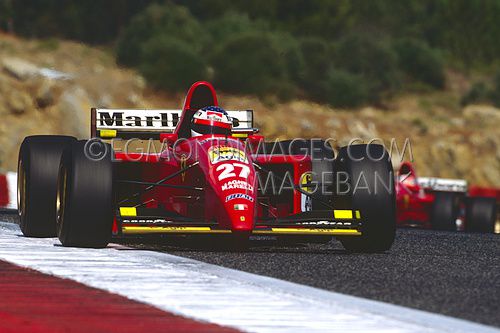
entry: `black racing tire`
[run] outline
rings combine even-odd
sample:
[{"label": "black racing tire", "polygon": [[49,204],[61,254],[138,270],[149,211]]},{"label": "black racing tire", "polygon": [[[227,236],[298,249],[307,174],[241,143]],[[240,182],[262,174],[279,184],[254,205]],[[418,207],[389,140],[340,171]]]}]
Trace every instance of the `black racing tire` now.
[{"label": "black racing tire", "polygon": [[22,143],[20,148],[18,162],[18,211],[20,218],[20,228],[24,236],[31,237],[56,237],[56,202],[57,182],[59,166],[63,150],[70,144],[76,141],[74,137],[64,136],[38,135],[26,137]]},{"label": "black racing tire", "polygon": [[[57,234],[63,246],[101,248],[106,247],[110,240],[114,215],[113,168],[111,156],[112,152],[110,145],[96,140],[82,141],[73,142],[64,152],[59,169],[58,186],[56,203],[57,211]],[[90,143],[95,143],[91,150],[93,157],[89,157]]]},{"label": "black racing tire", "polygon": [[497,205],[496,198],[482,197],[472,197],[467,200],[466,211],[465,230],[469,232],[494,233],[497,215]]},{"label": "black racing tire", "polygon": [[[339,190],[334,197],[335,207],[358,210],[360,211],[362,223],[361,236],[350,236],[338,237],[345,249],[350,252],[373,253],[385,252],[390,249],[395,239],[396,217],[396,207],[394,181],[394,173],[388,152],[380,145],[374,144],[342,146],[335,162],[335,169],[337,179],[347,179],[343,187],[339,185]],[[339,173],[343,173],[346,177],[342,177]]]},{"label": "black racing tire", "polygon": [[460,206],[460,200],[459,195],[455,193],[445,192],[437,192],[432,206],[431,215],[431,225],[434,230],[451,231],[457,231],[456,220],[459,214]]}]

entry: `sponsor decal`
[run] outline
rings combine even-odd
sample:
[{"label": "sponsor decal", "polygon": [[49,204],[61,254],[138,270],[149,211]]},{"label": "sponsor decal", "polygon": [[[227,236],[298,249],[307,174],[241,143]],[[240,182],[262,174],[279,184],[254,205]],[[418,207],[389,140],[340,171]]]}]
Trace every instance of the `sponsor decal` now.
[{"label": "sponsor decal", "polygon": [[319,225],[326,225],[345,226],[350,226],[351,224],[351,222],[344,222],[326,221],[312,221],[308,222],[301,222],[296,224],[301,225],[314,225],[312,226]]},{"label": "sponsor decal", "polygon": [[164,219],[125,219],[121,221],[123,222],[121,223],[140,224],[159,224],[170,223],[173,221],[168,221]]},{"label": "sponsor decal", "polygon": [[165,227],[165,230],[169,230],[184,231],[208,231],[211,229],[208,227],[189,227],[177,226],[174,226],[170,227]]},{"label": "sponsor decal", "polygon": [[226,195],[225,202],[227,202],[236,199],[244,199],[249,201],[252,202],[254,201],[254,198],[251,196],[247,194],[239,193],[235,193],[237,194],[231,194],[227,196]]},{"label": "sponsor decal", "polygon": [[[310,172],[304,172],[306,173],[302,174],[300,182],[301,182],[301,189],[302,189],[307,192],[311,193],[313,189],[313,188],[306,186],[312,182],[312,173]],[[304,212],[308,211],[312,211],[312,200],[311,196],[309,196],[303,193],[301,193],[301,211]]]},{"label": "sponsor decal", "polygon": [[211,164],[215,164],[222,161],[235,160],[246,163],[248,163],[248,160],[246,154],[243,150],[234,147],[222,146],[213,146],[208,149],[208,154]]},{"label": "sponsor decal", "polygon": [[247,183],[246,181],[242,180],[236,180],[238,179],[229,181],[222,185],[222,187],[221,187],[223,191],[227,190],[238,189],[243,189],[247,191],[253,192],[253,186]]},{"label": "sponsor decal", "polygon": [[119,111],[115,112],[105,111],[98,111],[98,121],[100,127],[139,127],[150,128],[175,127],[179,121],[179,113],[157,112],[158,113],[149,112],[148,115],[141,115],[139,112],[134,114],[130,112]]}]

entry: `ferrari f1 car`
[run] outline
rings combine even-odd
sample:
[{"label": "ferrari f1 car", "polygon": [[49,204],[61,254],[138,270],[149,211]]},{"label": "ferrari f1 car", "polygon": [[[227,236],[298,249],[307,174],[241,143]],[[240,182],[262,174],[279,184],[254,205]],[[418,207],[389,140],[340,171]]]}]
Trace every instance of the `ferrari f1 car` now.
[{"label": "ferrari f1 car", "polygon": [[[337,153],[326,141],[301,139],[267,143],[254,127],[252,110],[224,111],[220,109],[214,88],[207,82],[197,82],[188,91],[182,110],[139,110],[91,109],[91,140],[80,140],[64,136],[32,136],[25,138],[20,149],[18,169],[18,193],[21,230],[27,236],[41,237],[58,236],[63,246],[90,247],[105,247],[112,237],[152,234],[166,234],[185,235],[198,234],[228,237],[238,244],[245,244],[251,235],[274,235],[278,237],[300,237],[312,241],[337,237],[347,250],[355,252],[379,252],[388,250],[394,241],[396,219],[393,169],[387,151],[380,145],[355,145],[341,148]],[[231,123],[223,123],[222,129],[194,136],[193,127],[209,129],[216,119],[227,116]]]},{"label": "ferrari f1 car", "polygon": [[398,180],[396,184],[397,202],[397,224],[401,226],[409,226],[440,230],[482,232],[491,233],[498,232],[497,219],[497,206],[500,201],[500,190],[492,188],[469,187],[466,180],[423,177],[417,177],[414,166],[408,162],[404,162],[399,169]]}]

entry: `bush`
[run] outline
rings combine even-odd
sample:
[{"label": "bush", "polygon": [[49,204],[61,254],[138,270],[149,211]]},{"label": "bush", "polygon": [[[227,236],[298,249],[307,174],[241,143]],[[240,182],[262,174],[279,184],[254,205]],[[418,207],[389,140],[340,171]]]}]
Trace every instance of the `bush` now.
[{"label": "bush", "polygon": [[[214,59],[222,55],[218,53],[228,44],[237,43],[235,40],[252,36],[251,38],[260,38],[265,41],[263,42],[273,46],[271,52],[277,52],[276,54],[287,69],[284,77],[288,80],[281,83],[282,87],[274,92],[282,98],[290,98],[293,94],[294,88],[294,84],[299,78],[304,68],[304,64],[300,50],[298,41],[288,33],[284,32],[269,32],[269,25],[263,21],[253,21],[249,19],[247,15],[238,14],[233,12],[228,12],[219,19],[208,22],[206,26],[211,33],[213,44],[221,46],[212,51]],[[237,52],[229,54],[225,56],[237,59],[243,53]],[[257,50],[250,50],[251,54]],[[214,68],[219,66],[214,64]],[[256,46],[257,49],[262,46]],[[246,61],[240,64],[246,64]],[[274,60],[268,60],[273,62]]]},{"label": "bush", "polygon": [[335,55],[335,66],[338,68],[360,76],[369,83],[370,91],[368,92],[370,100],[376,101],[382,92],[389,91],[389,92],[399,88],[399,76],[397,58],[396,53],[385,43],[372,36],[364,35],[349,35],[341,40],[336,46]]},{"label": "bush", "polygon": [[292,85],[299,82],[300,78],[303,74],[305,69],[305,65],[303,57],[300,48],[300,44],[297,39],[288,33],[282,32],[277,32],[269,35],[273,40],[273,44],[275,44],[279,50],[280,56],[286,64],[287,74],[288,79],[294,82],[290,82]]},{"label": "bush", "polygon": [[142,51],[141,63],[139,67],[140,71],[148,81],[155,87],[168,89],[174,91],[184,91],[194,82],[206,78],[206,66],[203,58],[187,43],[178,39],[164,35],[160,35],[149,39],[143,46]]},{"label": "bush", "polygon": [[367,101],[369,88],[366,84],[364,79],[360,75],[356,75],[342,70],[333,70],[333,69],[328,72],[326,84],[326,98],[328,103],[335,107],[355,107],[361,105]]},{"label": "bush", "polygon": [[273,37],[269,34],[251,32],[236,35],[221,44],[215,50],[211,57],[215,75],[215,82],[220,88],[229,92],[240,93],[256,94],[261,96],[271,94],[280,95],[284,89],[289,89],[287,61],[283,56],[281,47]]},{"label": "bush", "polygon": [[399,66],[410,78],[424,83],[436,88],[443,88],[445,83],[444,65],[440,54],[435,50],[430,48],[428,45],[421,41],[410,39],[406,39],[395,42],[394,47],[399,57]]},{"label": "bush", "polygon": [[500,71],[497,71],[497,72],[494,78],[494,87],[491,92],[491,99],[494,105],[498,107],[500,107]]},{"label": "bush", "polygon": [[326,99],[325,81],[327,77],[328,71],[332,64],[332,57],[331,50],[328,44],[325,40],[318,38],[313,37],[307,38],[301,40],[299,45],[301,54],[304,61],[304,69],[299,79],[299,84],[306,93],[313,98],[322,101]]},{"label": "bush", "polygon": [[466,94],[462,97],[461,102],[462,106],[463,105],[478,103],[489,103],[494,105],[500,108],[500,71],[497,71],[493,78],[492,82],[488,84],[482,81],[474,83]]},{"label": "bush", "polygon": [[142,62],[143,44],[147,42],[151,38],[161,35],[166,35],[174,37],[187,43],[194,51],[199,52],[205,43],[208,37],[206,32],[195,18],[191,14],[187,8],[169,3],[161,5],[155,3],[151,5],[134,17],[118,39],[116,53],[117,51],[117,59],[120,64],[131,66],[137,66]]},{"label": "bush", "polygon": [[267,23],[263,21],[253,21],[245,14],[237,13],[233,11],[225,12],[222,17],[207,21],[205,25],[214,43],[217,44],[224,42],[236,35],[249,32],[265,32],[270,30],[270,29]]},{"label": "bush", "polygon": [[491,93],[490,90],[484,82],[475,82],[471,87],[467,93],[462,97],[461,102],[462,105],[466,105],[476,103],[482,103],[480,102],[486,103],[490,102],[490,97]]}]

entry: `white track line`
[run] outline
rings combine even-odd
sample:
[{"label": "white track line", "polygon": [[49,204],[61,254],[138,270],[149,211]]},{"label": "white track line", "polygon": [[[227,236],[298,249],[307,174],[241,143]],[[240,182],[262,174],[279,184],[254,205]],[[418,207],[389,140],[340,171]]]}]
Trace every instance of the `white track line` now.
[{"label": "white track line", "polygon": [[57,239],[30,239],[22,237],[17,225],[0,222],[0,259],[56,276],[68,278],[96,288],[102,289],[188,317],[254,332],[467,332],[500,332],[494,328],[458,319],[336,293],[234,270],[163,253],[133,249],[114,244],[102,250],[69,248],[62,247]]}]

